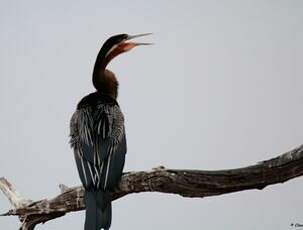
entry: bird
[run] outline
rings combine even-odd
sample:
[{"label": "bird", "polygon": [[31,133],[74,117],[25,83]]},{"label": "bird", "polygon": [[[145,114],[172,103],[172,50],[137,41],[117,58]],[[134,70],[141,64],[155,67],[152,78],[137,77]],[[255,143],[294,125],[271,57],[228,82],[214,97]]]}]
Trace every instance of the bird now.
[{"label": "bird", "polygon": [[138,46],[153,44],[149,43],[132,42],[128,40],[149,35],[152,33],[146,33],[137,35],[119,34],[108,38],[102,46],[97,56],[94,67],[92,77],[92,81],[95,91],[83,97],[77,105],[76,110],[73,114],[70,121],[70,144],[74,152],[74,156],[79,176],[85,191],[84,201],[86,208],[84,227],[85,230],[97,230],[102,229],[107,230],[111,227],[112,216],[111,193],[118,185],[121,179],[124,166],[127,149],[124,121],[124,116],[117,101],[119,83],[114,73],[107,68],[108,64],[117,56],[128,51]]}]

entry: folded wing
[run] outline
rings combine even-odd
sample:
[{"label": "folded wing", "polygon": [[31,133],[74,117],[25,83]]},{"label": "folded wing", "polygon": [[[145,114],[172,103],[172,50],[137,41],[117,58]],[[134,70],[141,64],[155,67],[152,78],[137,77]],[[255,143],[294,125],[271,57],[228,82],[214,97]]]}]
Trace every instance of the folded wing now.
[{"label": "folded wing", "polygon": [[124,124],[124,120],[123,115],[118,105],[100,104],[96,106],[88,106],[78,109],[73,115],[71,121],[71,146],[73,147],[77,166],[80,178],[84,187],[88,190],[111,190],[117,186],[121,177],[125,160],[126,148],[126,144]]}]

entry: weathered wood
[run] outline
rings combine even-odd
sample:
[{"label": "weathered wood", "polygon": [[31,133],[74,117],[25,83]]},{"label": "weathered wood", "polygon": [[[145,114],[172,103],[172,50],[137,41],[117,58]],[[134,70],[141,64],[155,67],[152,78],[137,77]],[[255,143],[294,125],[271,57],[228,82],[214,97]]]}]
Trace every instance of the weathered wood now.
[{"label": "weathered wood", "polygon": [[[186,197],[202,197],[219,195],[234,192],[251,189],[262,189],[269,185],[273,184],[282,183],[303,174],[303,145],[275,158],[261,162],[255,165],[236,169],[210,171],[196,170],[186,170],[166,169],[163,167],[156,168],[151,171],[131,172],[125,173],[117,190],[112,193],[113,200],[117,199],[131,193],[150,192],[158,192],[176,194]],[[85,206],[83,199],[84,191],[82,187],[76,187],[70,188],[64,185],[60,185],[61,194],[50,200],[43,200],[32,202],[21,197],[7,180],[0,178],[0,188],[11,202],[15,208],[2,215],[8,216],[17,214],[22,222],[21,230],[26,230],[33,229],[36,225],[62,216],[69,212],[83,210]]]},{"label": "weathered wood", "polygon": [[26,206],[30,203],[32,203],[32,201],[30,200],[24,199],[16,190],[13,186],[13,185],[8,182],[5,178],[1,177],[0,180],[0,188],[4,194],[8,199],[11,204],[14,208],[20,208]]}]

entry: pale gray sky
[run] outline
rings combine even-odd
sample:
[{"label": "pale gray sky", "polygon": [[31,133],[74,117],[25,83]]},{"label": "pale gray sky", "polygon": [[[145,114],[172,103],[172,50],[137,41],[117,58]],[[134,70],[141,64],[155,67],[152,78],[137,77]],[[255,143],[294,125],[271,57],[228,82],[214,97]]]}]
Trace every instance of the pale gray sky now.
[{"label": "pale gray sky", "polygon": [[[92,91],[91,74],[96,55],[103,42],[110,36],[117,33],[135,33],[154,32],[153,36],[141,40],[157,43],[151,47],[141,47],[119,57],[108,67],[116,73],[120,83],[119,101],[126,118],[128,152],[125,171],[150,169],[159,165],[174,168],[219,169],[245,166],[274,156],[303,143],[302,121],[303,75],[303,0],[283,0],[178,1],[40,1],[29,0],[25,1],[1,0],[0,6],[0,175],[8,178],[25,197],[33,199],[51,198],[59,193],[58,184],[62,183],[71,186],[80,184],[71,149],[68,144],[69,120],[79,99]],[[290,223],[303,223],[302,207],[303,178],[298,178],[284,184],[272,186],[260,191],[255,190],[202,199],[187,199],[177,196],[154,193],[131,195],[114,202],[112,229],[165,229],[250,230],[261,229],[282,230],[291,229]],[[39,226],[36,229],[70,229],[83,230],[84,212],[77,212]],[[18,219],[0,217],[0,229],[17,229]],[[0,194],[0,213],[11,207],[5,197]]]}]

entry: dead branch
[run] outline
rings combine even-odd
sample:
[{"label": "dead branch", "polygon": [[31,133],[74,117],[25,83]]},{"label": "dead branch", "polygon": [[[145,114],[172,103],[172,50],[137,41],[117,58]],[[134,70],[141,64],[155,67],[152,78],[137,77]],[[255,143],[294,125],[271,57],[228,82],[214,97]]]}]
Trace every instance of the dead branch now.
[{"label": "dead branch", "polygon": [[[158,192],[176,194],[186,197],[201,197],[212,196],[251,189],[262,189],[269,185],[280,183],[302,175],[303,173],[303,145],[272,159],[264,161],[252,166],[234,169],[210,171],[200,170],[184,170],[166,169],[163,167],[156,168],[151,171],[131,172],[125,173],[117,190],[112,193],[113,200],[120,198],[128,194],[144,192]],[[84,191],[82,187],[76,187],[70,188],[64,185],[60,185],[61,194],[52,199],[46,199],[33,202],[22,197],[5,178],[0,178],[0,188],[8,199],[14,208],[1,215],[6,216],[17,215],[22,223],[20,229],[25,230],[32,230],[36,225],[62,216],[69,212],[83,210],[85,206],[83,199]]]}]

